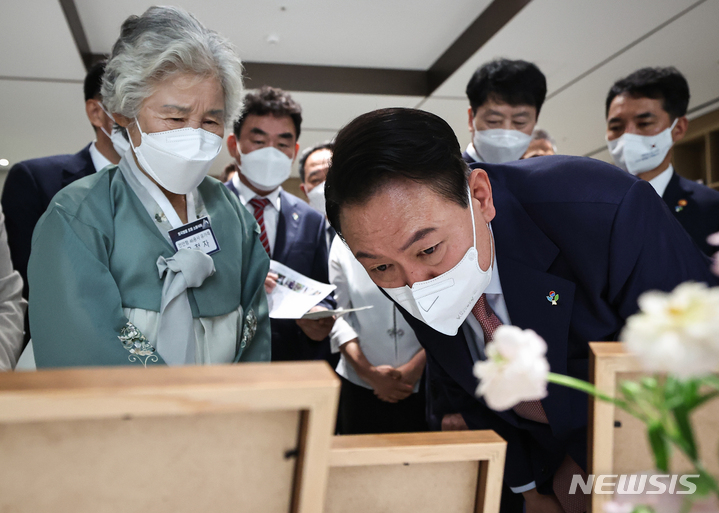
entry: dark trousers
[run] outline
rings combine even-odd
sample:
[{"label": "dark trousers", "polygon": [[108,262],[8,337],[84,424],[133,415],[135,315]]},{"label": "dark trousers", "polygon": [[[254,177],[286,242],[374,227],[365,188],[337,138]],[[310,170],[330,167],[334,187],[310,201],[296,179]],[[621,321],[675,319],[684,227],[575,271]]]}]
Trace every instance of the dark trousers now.
[{"label": "dark trousers", "polygon": [[428,427],[425,417],[425,395],[423,382],[419,387],[419,391],[396,403],[390,403],[380,400],[371,389],[356,385],[341,377],[342,382],[339,407],[339,428],[341,434],[365,434],[427,431]]}]

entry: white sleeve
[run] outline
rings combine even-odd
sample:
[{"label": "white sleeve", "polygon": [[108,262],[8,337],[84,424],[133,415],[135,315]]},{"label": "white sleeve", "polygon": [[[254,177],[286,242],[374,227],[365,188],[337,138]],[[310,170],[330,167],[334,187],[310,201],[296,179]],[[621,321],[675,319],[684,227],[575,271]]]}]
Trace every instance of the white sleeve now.
[{"label": "white sleeve", "polygon": [[[329,282],[337,287],[334,292],[338,309],[352,308],[349,286],[346,273],[342,261],[342,253],[345,249],[341,240],[336,236],[332,244],[329,255]],[[339,348],[344,344],[358,337],[356,332],[344,316],[337,318],[330,334],[330,339],[331,349],[333,353],[339,352]]]},{"label": "white sleeve", "polygon": [[19,272],[13,270],[2,211],[0,209],[0,370],[12,370],[15,366],[22,351],[24,330],[24,318],[27,302],[22,297],[23,281]]}]

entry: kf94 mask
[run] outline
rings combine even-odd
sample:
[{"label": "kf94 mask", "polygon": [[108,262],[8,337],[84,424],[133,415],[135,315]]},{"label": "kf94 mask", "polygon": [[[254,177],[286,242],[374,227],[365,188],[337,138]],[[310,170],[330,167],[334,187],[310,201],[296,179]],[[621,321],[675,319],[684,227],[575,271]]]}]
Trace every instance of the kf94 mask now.
[{"label": "kf94 mask", "polygon": [[441,333],[450,336],[456,335],[458,330],[490,283],[492,275],[492,265],[484,272],[480,267],[478,261],[478,253],[476,249],[476,232],[472,204],[470,195],[470,214],[472,218],[473,243],[464,256],[454,267],[441,275],[429,280],[414,283],[411,288],[407,286],[395,288],[382,288],[388,295],[414,317]]}]

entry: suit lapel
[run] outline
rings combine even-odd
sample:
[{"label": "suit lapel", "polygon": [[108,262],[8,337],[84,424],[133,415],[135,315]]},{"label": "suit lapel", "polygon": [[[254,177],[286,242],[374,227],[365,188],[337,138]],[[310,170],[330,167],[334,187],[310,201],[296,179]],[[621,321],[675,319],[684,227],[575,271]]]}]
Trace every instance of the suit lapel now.
[{"label": "suit lapel", "polygon": [[73,156],[74,157],[66,163],[62,170],[61,186],[62,188],[79,179],[89,175],[96,171],[89,151],[90,145],[89,145]]},{"label": "suit lapel", "polygon": [[295,208],[296,204],[292,196],[280,190],[281,205],[279,215],[276,235],[272,258],[274,260],[285,264],[289,259],[292,247],[299,233],[300,215]]},{"label": "suit lapel", "polygon": [[[523,329],[532,329],[547,342],[547,358],[551,371],[561,374],[567,374],[567,349],[575,290],[575,283],[547,272],[559,255],[559,250],[531,219],[513,195],[492,181],[497,215],[492,225],[497,251],[497,261],[503,295],[512,324]],[[565,414],[567,388],[550,385],[549,395],[542,403],[550,421]],[[551,292],[559,295],[555,302],[548,298]]]},{"label": "suit lapel", "polygon": [[[684,210],[687,205],[689,200],[693,194],[693,191],[682,188],[679,175],[674,171],[672,176],[666,188],[662,197],[665,202],[675,216]],[[680,200],[684,200],[683,205],[679,204]],[[678,210],[677,212],[677,207],[682,207]]]}]

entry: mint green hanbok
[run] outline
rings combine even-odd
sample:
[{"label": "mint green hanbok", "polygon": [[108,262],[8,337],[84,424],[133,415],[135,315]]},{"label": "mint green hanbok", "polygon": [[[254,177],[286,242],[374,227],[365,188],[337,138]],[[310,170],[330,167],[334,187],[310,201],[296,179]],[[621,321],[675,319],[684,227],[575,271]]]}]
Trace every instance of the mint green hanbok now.
[{"label": "mint green hanbok", "polygon": [[[34,231],[28,274],[30,290],[30,326],[37,367],[164,364],[171,361],[158,345],[158,331],[167,300],[163,302],[163,285],[167,289],[168,272],[164,274],[159,262],[170,262],[179,256],[166,233],[172,228],[161,208],[138,184],[136,165],[125,156],[120,163],[71,184],[56,195]],[[209,176],[191,193],[197,218],[208,216],[220,250],[210,256],[186,253],[200,250],[182,249],[188,256],[200,258],[213,269],[198,280],[189,279],[181,297],[188,315],[191,309],[192,322],[188,321],[188,360],[171,364],[207,364],[270,360],[270,327],[264,283],[270,261],[259,239],[259,229],[254,219],[225,186]],[[174,342],[165,340],[163,347],[170,347]]]}]

